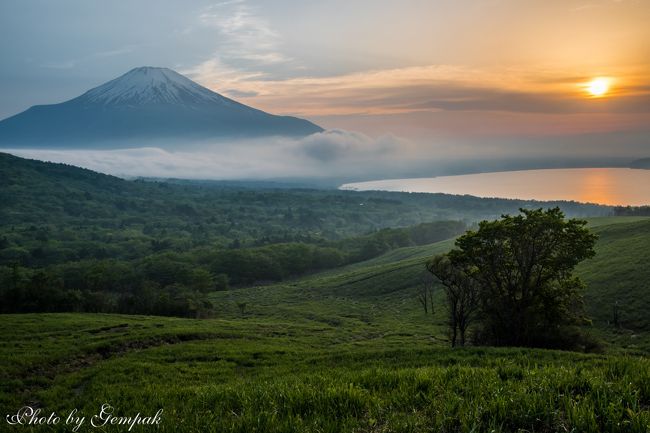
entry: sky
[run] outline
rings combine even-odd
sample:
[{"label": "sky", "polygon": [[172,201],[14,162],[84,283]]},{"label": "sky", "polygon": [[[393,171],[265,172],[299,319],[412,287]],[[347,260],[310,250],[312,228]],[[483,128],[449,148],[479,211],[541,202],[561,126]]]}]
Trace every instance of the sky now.
[{"label": "sky", "polygon": [[[0,3],[0,119],[34,105],[61,102],[139,66],[165,66],[173,69],[215,91],[270,113],[302,116],[328,129],[349,131],[353,141],[361,135],[380,144],[386,140],[412,144],[422,152],[461,157],[493,157],[504,153],[558,158],[583,157],[650,157],[650,1],[646,0],[337,0],[253,0],[189,1],[5,0]],[[590,93],[590,83],[602,76],[608,90],[602,96]]]}]

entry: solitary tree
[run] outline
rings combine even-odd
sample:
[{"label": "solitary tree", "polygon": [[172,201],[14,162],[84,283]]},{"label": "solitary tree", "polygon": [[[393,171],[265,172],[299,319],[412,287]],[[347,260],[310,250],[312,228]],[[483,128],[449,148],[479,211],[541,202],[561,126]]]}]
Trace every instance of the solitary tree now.
[{"label": "solitary tree", "polygon": [[554,345],[554,339],[560,338],[562,326],[584,322],[582,295],[584,284],[572,274],[575,266],[583,260],[593,256],[596,237],[585,226],[587,222],[574,219],[566,220],[559,208],[531,210],[521,209],[521,214],[514,216],[505,215],[500,220],[481,222],[477,231],[469,231],[456,240],[456,247],[443,258],[434,259],[429,266],[429,270],[440,279],[446,287],[471,287],[475,289],[480,315],[480,327],[476,334],[485,342],[497,345],[519,345],[523,346]]},{"label": "solitary tree", "polygon": [[454,266],[446,255],[440,255],[433,258],[427,265],[427,269],[442,282],[446,296],[448,315],[448,321],[452,348],[457,345],[464,346],[466,341],[467,330],[471,324],[476,318],[479,311],[478,287],[473,279],[468,277],[462,269]]},{"label": "solitary tree", "polygon": [[433,291],[434,281],[434,277],[428,272],[424,271],[421,276],[420,283],[418,287],[418,300],[423,307],[425,315],[429,313],[434,314]]}]

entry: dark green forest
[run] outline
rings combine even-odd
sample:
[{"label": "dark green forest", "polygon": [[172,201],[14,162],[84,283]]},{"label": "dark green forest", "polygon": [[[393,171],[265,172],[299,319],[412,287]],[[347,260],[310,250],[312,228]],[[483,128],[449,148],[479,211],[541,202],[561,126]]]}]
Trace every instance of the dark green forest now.
[{"label": "dark green forest", "polygon": [[[479,220],[495,218],[518,209],[540,207],[537,202],[434,194],[366,192],[297,188],[259,188],[260,182],[246,183],[145,180],[126,180],[67,165],[41,162],[0,154],[0,277],[2,312],[78,311],[135,313],[189,316],[210,316],[211,306],[205,295],[208,291],[280,281],[300,275],[369,259],[396,248],[427,244],[459,235]],[[611,207],[565,202],[554,203],[570,217],[612,215]]]}]

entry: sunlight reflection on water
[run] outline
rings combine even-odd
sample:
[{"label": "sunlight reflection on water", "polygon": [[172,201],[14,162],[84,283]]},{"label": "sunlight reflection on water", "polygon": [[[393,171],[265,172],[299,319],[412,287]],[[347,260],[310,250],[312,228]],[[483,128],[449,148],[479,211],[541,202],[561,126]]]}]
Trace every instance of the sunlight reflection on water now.
[{"label": "sunlight reflection on water", "polygon": [[492,197],[540,200],[544,201],[557,200],[564,200],[613,205],[650,205],[650,170],[618,168],[588,168],[584,169],[551,169],[485,173],[431,178],[393,179],[344,184],[340,188],[363,191],[370,190],[465,194],[481,197]]}]

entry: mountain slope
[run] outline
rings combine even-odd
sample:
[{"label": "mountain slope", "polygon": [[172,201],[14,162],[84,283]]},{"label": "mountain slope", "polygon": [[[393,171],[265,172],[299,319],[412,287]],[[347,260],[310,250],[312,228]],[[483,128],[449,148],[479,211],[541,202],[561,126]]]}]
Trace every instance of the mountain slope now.
[{"label": "mountain slope", "polygon": [[202,140],[272,136],[303,136],[322,131],[320,127],[306,120],[288,116],[276,116],[239,103],[210,90],[169,69],[149,67],[139,67],[78,97],[59,104],[34,106],[25,111],[0,122],[0,146],[7,148],[32,147],[89,148],[141,147],[144,142],[155,140],[157,146],[173,146],[177,140]]}]

